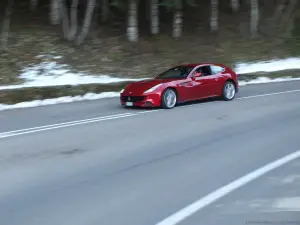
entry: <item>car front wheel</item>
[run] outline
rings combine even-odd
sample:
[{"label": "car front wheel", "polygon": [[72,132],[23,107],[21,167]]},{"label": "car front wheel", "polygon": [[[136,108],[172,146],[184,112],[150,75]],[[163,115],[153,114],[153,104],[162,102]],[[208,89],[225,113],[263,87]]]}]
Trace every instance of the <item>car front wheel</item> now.
[{"label": "car front wheel", "polygon": [[163,93],[161,97],[161,104],[162,108],[166,109],[170,109],[174,107],[175,107],[175,106],[177,102],[177,96],[176,92],[172,89],[168,88],[169,89],[166,89]]},{"label": "car front wheel", "polygon": [[222,96],[224,100],[229,101],[233,99],[234,99],[236,93],[236,89],[235,85],[232,81],[228,81],[224,83],[223,89]]}]

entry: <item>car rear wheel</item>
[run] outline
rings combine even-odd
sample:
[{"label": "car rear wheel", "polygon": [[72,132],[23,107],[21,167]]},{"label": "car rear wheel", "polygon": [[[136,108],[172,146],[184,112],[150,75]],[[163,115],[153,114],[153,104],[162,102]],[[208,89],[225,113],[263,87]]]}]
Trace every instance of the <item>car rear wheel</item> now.
[{"label": "car rear wheel", "polygon": [[235,85],[232,81],[228,81],[224,83],[223,89],[222,96],[224,100],[229,101],[233,99],[234,99],[236,93],[236,89]]},{"label": "car rear wheel", "polygon": [[163,93],[161,97],[161,104],[162,108],[166,109],[170,109],[174,107],[176,105],[177,101],[177,96],[176,92],[172,89],[168,88],[169,89],[166,89]]}]

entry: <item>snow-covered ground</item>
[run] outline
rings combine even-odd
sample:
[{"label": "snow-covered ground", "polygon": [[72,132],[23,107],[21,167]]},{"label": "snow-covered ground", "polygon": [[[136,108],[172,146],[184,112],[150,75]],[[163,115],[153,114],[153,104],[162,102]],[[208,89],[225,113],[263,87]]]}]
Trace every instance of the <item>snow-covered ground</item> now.
[{"label": "snow-covered ground", "polygon": [[[72,72],[72,68],[65,64],[60,64],[56,61],[62,57],[56,56],[49,56],[41,55],[37,57],[41,59],[41,62],[23,69],[23,70],[19,76],[24,82],[21,84],[0,86],[0,90],[14,89],[18,89],[32,87],[40,87],[55,86],[70,85],[93,84],[105,84],[118,82],[131,81],[135,81],[142,80],[148,78],[132,79],[134,78],[115,77],[107,75],[95,75],[89,74],[82,72]],[[280,59],[267,61],[263,61],[251,63],[237,63],[234,69],[234,71],[241,75],[244,74],[248,74],[260,72],[264,72],[266,73],[270,72],[286,70],[291,69],[300,69],[300,58],[288,58],[286,59]]]},{"label": "snow-covered ground", "polygon": [[237,63],[234,69],[237,74],[248,74],[260,72],[264,72],[264,73],[280,71],[287,70],[291,70],[300,69],[300,58],[288,58],[286,59],[276,59],[272,60],[255,62],[251,63]]},{"label": "snow-covered ground", "polygon": [[4,110],[20,108],[27,108],[41,106],[46,105],[50,105],[64,103],[76,102],[80,101],[89,100],[94,100],[99,99],[116,97],[120,96],[120,92],[105,92],[97,94],[93,93],[88,93],[82,96],[66,96],[57,98],[49,99],[36,100],[32,101],[22,102],[16,104],[10,105],[4,104],[0,104],[0,111]]},{"label": "snow-covered ground", "polygon": [[268,77],[258,77],[258,78],[248,81],[239,81],[239,85],[242,86],[244,86],[250,84],[260,84],[269,83],[280,82],[293,81],[300,80],[300,77],[296,78],[286,77],[276,78],[272,79]]},{"label": "snow-covered ground", "polygon": [[105,84],[118,82],[131,81],[135,81],[144,79],[145,78],[138,79],[113,77],[108,75],[94,75],[88,74],[81,72],[71,72],[71,67],[65,64],[60,64],[55,61],[43,61],[43,62],[24,68],[19,76],[20,79],[24,80],[24,83],[15,85],[10,85],[0,86],[0,90],[17,89],[32,87],[44,87],[55,86],[70,85],[93,84]]},{"label": "snow-covered ground", "polygon": [[[107,75],[91,75],[80,72],[76,73],[71,71],[71,68],[67,65],[62,65],[54,61],[60,58],[56,56],[47,61],[44,61],[38,64],[25,68],[20,75],[20,78],[24,80],[23,84],[16,85],[0,86],[0,90],[17,89],[29,87],[39,87],[54,86],[69,85],[92,84],[105,84],[124,81],[135,81],[149,78],[134,79],[130,78],[120,78]],[[248,74],[260,72],[265,72],[263,73],[295,69],[300,69],[300,58],[290,58],[286,59],[280,59],[267,61],[261,62],[263,61],[252,63],[237,63],[234,69],[237,74]],[[37,100],[33,101],[19,103],[11,105],[0,104],[0,111],[15,108],[23,108],[64,103],[87,100],[91,100],[98,99],[115,97],[119,97],[119,92],[104,92],[99,94],[92,93],[88,93],[83,96],[68,96],[52,99]],[[249,81],[240,81],[241,86],[252,84],[278,82],[300,80],[300,78],[283,77],[281,78],[271,79],[267,77],[260,77]],[[50,56],[38,56],[39,58],[48,57]]]}]

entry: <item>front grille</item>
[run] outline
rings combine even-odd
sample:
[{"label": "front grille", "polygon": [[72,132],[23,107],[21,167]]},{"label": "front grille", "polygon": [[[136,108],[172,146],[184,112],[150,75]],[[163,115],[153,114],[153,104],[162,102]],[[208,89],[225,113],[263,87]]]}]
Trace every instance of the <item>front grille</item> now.
[{"label": "front grille", "polygon": [[145,96],[122,96],[122,101],[127,102],[139,102],[144,100],[145,98]]}]

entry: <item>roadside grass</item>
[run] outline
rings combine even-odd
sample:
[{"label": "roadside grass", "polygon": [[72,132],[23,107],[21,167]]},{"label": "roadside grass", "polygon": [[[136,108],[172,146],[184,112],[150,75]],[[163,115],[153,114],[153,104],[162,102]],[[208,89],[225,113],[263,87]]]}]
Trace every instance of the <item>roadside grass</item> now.
[{"label": "roadside grass", "polygon": [[0,104],[14,104],[22,102],[29,101],[47,99],[62,97],[67,96],[81,96],[90,93],[114,92],[118,92],[128,84],[128,82],[123,82],[121,83],[117,83],[104,85],[98,84],[92,84],[73,86],[68,85],[64,86],[45,87],[31,88],[18,89],[10,90],[0,90]]}]

